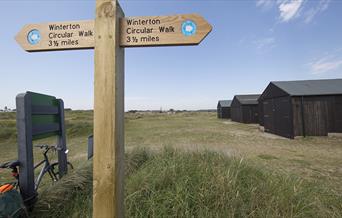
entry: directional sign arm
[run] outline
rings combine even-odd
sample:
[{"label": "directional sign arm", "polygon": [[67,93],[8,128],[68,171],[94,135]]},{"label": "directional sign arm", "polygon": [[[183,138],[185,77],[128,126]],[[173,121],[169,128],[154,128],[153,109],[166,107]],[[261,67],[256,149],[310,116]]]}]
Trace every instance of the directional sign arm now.
[{"label": "directional sign arm", "polygon": [[25,50],[29,52],[50,51],[61,50],[84,49],[94,49],[94,20],[86,20],[84,21],[56,22],[52,23],[32,24],[25,25],[17,35],[15,39],[21,47]]},{"label": "directional sign arm", "polygon": [[183,14],[185,15],[163,16],[135,17],[128,17],[121,20],[121,40],[120,42],[121,46],[126,47],[153,46],[166,46],[197,45],[212,31],[212,26],[201,16],[197,14]]}]

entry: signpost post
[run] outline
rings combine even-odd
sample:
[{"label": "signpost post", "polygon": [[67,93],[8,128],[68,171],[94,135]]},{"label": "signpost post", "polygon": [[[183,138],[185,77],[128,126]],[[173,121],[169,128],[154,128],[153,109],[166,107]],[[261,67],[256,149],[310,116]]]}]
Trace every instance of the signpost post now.
[{"label": "signpost post", "polygon": [[119,36],[120,32],[119,25],[119,18],[124,16],[123,12],[116,1],[105,0],[101,1],[98,0],[96,6],[95,33],[95,56],[94,113],[94,145],[93,168],[93,217],[115,217],[119,218],[124,217],[124,124],[124,49],[119,46]]},{"label": "signpost post", "polygon": [[94,104],[94,133],[93,200],[93,217],[124,217],[124,212],[124,135],[124,47],[167,46],[190,45],[197,45],[209,34],[212,28],[201,15],[193,14],[166,16],[132,17],[124,17],[124,13],[116,0],[96,0],[96,20],[59,22],[40,24],[28,24],[17,34],[16,39],[23,49],[29,52],[81,49],[95,49]]}]

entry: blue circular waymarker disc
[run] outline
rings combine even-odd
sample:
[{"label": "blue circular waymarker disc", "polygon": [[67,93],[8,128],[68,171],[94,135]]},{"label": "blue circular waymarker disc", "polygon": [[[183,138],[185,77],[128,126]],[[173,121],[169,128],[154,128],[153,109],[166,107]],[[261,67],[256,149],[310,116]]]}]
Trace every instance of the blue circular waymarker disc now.
[{"label": "blue circular waymarker disc", "polygon": [[182,33],[186,36],[191,36],[196,34],[197,27],[196,23],[190,20],[186,20],[188,21],[183,22],[182,27]]},{"label": "blue circular waymarker disc", "polygon": [[32,30],[28,33],[27,38],[28,42],[32,45],[36,45],[38,42],[39,44],[39,42],[41,38],[40,32],[38,30],[34,29],[35,30]]}]

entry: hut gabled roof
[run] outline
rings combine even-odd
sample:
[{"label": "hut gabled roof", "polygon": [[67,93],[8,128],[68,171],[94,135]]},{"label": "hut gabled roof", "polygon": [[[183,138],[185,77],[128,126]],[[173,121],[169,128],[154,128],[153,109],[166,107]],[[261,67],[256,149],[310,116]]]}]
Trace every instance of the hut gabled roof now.
[{"label": "hut gabled roof", "polygon": [[235,98],[243,105],[257,105],[258,103],[258,98],[261,96],[258,94],[252,94],[250,95],[235,95]]},{"label": "hut gabled roof", "polygon": [[328,79],[324,80],[313,80],[291,81],[280,81],[270,82],[287,93],[292,96],[305,96],[326,95],[331,95],[342,94],[342,79]]},{"label": "hut gabled roof", "polygon": [[218,105],[219,106],[220,105],[222,107],[230,107],[231,106],[231,102],[233,101],[229,100],[219,100]]}]

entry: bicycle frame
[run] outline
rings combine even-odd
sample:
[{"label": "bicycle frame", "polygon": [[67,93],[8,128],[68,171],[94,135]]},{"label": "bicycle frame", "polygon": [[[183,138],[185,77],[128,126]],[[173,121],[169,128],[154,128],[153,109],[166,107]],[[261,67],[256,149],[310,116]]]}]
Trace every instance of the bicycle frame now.
[{"label": "bicycle frame", "polygon": [[34,166],[34,170],[43,164],[43,166],[36,180],[35,181],[35,189],[37,192],[37,190],[44,175],[47,171],[49,174],[51,179],[55,182],[58,180],[57,175],[51,169],[51,167],[47,154],[50,149],[51,148],[49,148],[45,150],[43,154],[44,156],[44,160],[43,160]]},{"label": "bicycle frame", "polygon": [[[34,187],[35,191],[37,191],[40,184],[44,175],[48,173],[53,182],[55,182],[59,180],[59,172],[55,172],[54,167],[55,164],[56,166],[56,163],[50,164],[50,162],[47,154],[51,148],[57,149],[58,151],[58,148],[46,146],[42,145],[44,146],[37,146],[35,147],[45,148],[45,150],[43,153],[44,159],[34,166],[34,169],[36,169],[41,166],[43,166],[34,182]],[[8,167],[12,169],[12,176],[16,178],[16,182],[12,184],[14,185],[16,189],[19,185],[20,186],[18,182],[19,178],[18,177],[18,173],[17,166],[19,166],[19,161],[15,161],[17,162],[10,163],[12,162],[5,163],[7,164],[11,163],[11,165]],[[73,166],[68,161],[68,166],[69,164],[72,170]],[[0,166],[6,166],[1,164],[0,164]],[[11,166],[13,163],[15,165]],[[67,153],[68,151],[69,150],[65,151]]]}]

